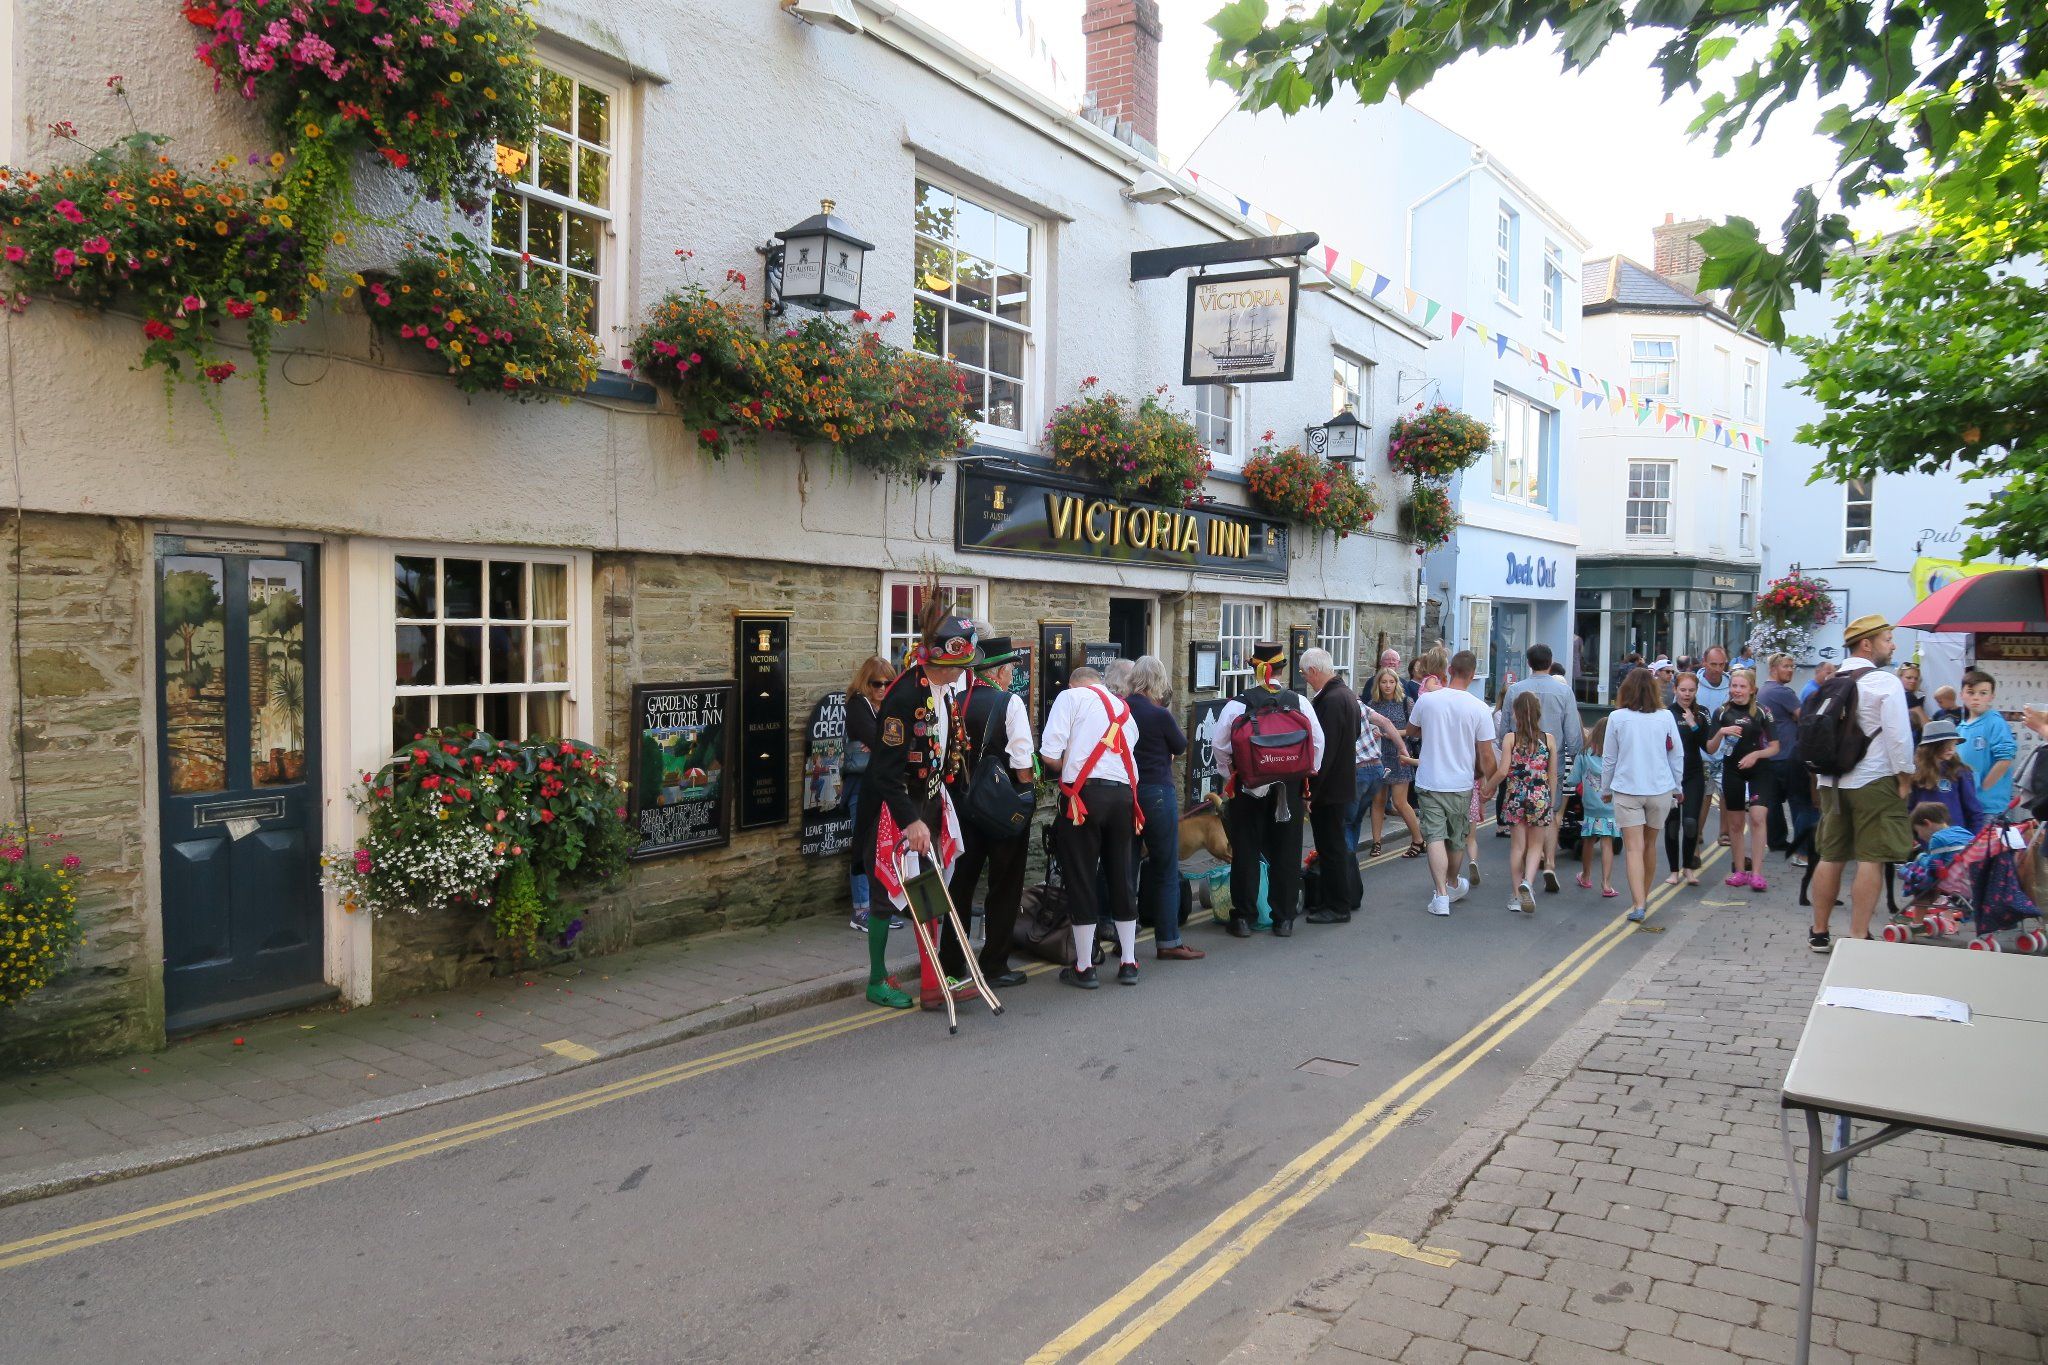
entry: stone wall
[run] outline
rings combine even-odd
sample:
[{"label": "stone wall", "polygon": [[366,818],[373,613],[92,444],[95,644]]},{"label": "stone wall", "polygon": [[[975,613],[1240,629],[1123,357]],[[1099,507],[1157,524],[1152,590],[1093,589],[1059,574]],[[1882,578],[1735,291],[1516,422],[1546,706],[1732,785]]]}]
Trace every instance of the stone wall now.
[{"label": "stone wall", "polygon": [[149,555],[140,524],[128,519],[30,514],[20,524],[12,513],[0,520],[0,604],[17,623],[19,670],[13,629],[0,644],[0,694],[8,718],[0,743],[7,760],[0,815],[14,822],[26,815],[38,830],[56,831],[85,864],[79,885],[78,914],[83,938],[67,971],[45,989],[0,1015],[0,1066],[55,1062],[161,1043],[163,1014],[157,921],[149,907],[150,821],[144,657],[149,641]]}]

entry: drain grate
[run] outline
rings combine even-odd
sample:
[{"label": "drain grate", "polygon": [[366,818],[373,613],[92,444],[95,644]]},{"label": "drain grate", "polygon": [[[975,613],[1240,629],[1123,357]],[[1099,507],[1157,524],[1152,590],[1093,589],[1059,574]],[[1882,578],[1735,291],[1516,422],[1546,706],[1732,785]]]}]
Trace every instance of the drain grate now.
[{"label": "drain grate", "polygon": [[1357,1068],[1357,1063],[1319,1057],[1308,1060],[1298,1066],[1298,1070],[1324,1076],[1342,1076]]}]

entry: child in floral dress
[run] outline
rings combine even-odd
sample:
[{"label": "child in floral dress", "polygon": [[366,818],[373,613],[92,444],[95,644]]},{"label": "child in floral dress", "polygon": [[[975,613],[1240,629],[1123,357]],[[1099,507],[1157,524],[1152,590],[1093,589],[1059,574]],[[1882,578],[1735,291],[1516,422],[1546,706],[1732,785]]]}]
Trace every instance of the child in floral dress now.
[{"label": "child in floral dress", "polygon": [[1621,834],[1613,807],[1601,794],[1603,771],[1602,752],[1607,722],[1604,717],[1588,732],[1569,780],[1581,792],[1582,818],[1578,850],[1581,870],[1576,883],[1582,888],[1590,889],[1591,883],[1587,871],[1590,851],[1597,842],[1600,856],[1602,897],[1609,898],[1617,896],[1612,881],[1615,842]]},{"label": "child in floral dress", "polygon": [[1531,916],[1536,908],[1531,887],[1539,870],[1544,848],[1544,829],[1555,816],[1557,739],[1541,729],[1541,705],[1535,693],[1525,692],[1515,698],[1512,730],[1500,743],[1500,763],[1485,790],[1489,798],[1504,782],[1506,789],[1502,817],[1512,833],[1511,866],[1519,877],[1508,909]]}]

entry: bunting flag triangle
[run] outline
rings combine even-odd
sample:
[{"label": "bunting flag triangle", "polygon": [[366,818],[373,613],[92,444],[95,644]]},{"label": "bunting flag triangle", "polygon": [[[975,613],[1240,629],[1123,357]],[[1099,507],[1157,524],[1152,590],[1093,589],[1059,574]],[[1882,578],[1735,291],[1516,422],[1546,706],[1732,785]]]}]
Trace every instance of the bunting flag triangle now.
[{"label": "bunting flag triangle", "polygon": [[1640,404],[1637,409],[1637,422],[1639,426],[1647,422],[1650,415],[1650,407],[1646,404]]},{"label": "bunting flag triangle", "polygon": [[1545,373],[1550,373],[1550,357],[1545,353],[1539,351],[1536,354],[1536,359]]},{"label": "bunting flag triangle", "polygon": [[1750,449],[1750,436],[1747,432],[1741,434],[1740,439],[1741,444],[1744,449]]},{"label": "bunting flag triangle", "polygon": [[1667,406],[1663,402],[1659,401],[1654,404],[1655,415],[1660,422],[1664,420],[1667,412]]},{"label": "bunting flag triangle", "polygon": [[1263,216],[1270,232],[1277,234],[1283,225],[1283,221],[1275,215],[1266,211]]},{"label": "bunting flag triangle", "polygon": [[1571,381],[1576,387],[1586,387],[1582,379],[1579,367],[1570,367]]},{"label": "bunting flag triangle", "polygon": [[1526,363],[1536,364],[1536,354],[1527,344],[1516,343],[1519,352]]},{"label": "bunting flag triangle", "polygon": [[1236,201],[1240,215],[1245,217],[1249,217],[1251,212],[1251,206],[1248,201],[1240,197]]},{"label": "bunting flag triangle", "polygon": [[1389,287],[1390,281],[1388,277],[1376,274],[1371,292],[1371,297],[1377,299],[1379,295]]},{"label": "bunting flag triangle", "polygon": [[1365,266],[1360,261],[1352,260],[1348,264],[1349,284],[1354,290],[1358,288],[1365,273]]},{"label": "bunting flag triangle", "polygon": [[1199,183],[1200,177],[1200,173],[1190,169],[1185,172],[1192,182]]},{"label": "bunting flag triangle", "polygon": [[1562,399],[1569,386],[1562,382],[1553,382],[1553,397],[1556,399]]},{"label": "bunting flag triangle", "polygon": [[1624,403],[1630,403],[1630,397],[1625,388],[1619,388],[1617,391],[1620,395]]},{"label": "bunting flag triangle", "polygon": [[1495,333],[1492,339],[1497,351],[1497,359],[1504,358],[1506,350],[1511,341],[1506,335]]},{"label": "bunting flag triangle", "polygon": [[1405,305],[1404,311],[1412,313],[1416,306],[1419,296],[1415,289],[1408,287],[1404,287]]},{"label": "bunting flag triangle", "polygon": [[1424,298],[1427,305],[1424,321],[1424,327],[1430,326],[1442,306],[1437,300]]},{"label": "bunting flag triangle", "polygon": [[1340,252],[1331,247],[1324,247],[1325,272],[1334,275]]},{"label": "bunting flag triangle", "polygon": [[1589,391],[1581,391],[1582,409],[1596,407],[1601,401],[1599,396]]},{"label": "bunting flag triangle", "polygon": [[1613,392],[1608,382],[1603,379],[1598,381],[1604,397],[1613,397]]},{"label": "bunting flag triangle", "polygon": [[1466,321],[1463,315],[1453,310],[1450,317],[1450,337],[1455,338]]},{"label": "bunting flag triangle", "polygon": [[1618,394],[1609,394],[1606,399],[1612,412],[1620,412],[1622,405]]},{"label": "bunting flag triangle", "polygon": [[1675,429],[1681,420],[1679,416],[1675,414],[1670,414],[1663,417],[1664,424],[1667,433]]}]

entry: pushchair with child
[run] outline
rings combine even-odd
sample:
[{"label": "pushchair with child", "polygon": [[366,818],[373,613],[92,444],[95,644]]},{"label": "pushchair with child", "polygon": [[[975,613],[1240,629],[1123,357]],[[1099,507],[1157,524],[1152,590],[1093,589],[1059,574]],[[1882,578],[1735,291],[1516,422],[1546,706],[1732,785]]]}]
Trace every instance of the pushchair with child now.
[{"label": "pushchair with child", "polygon": [[[1935,847],[1902,869],[1902,886],[1914,899],[1899,920],[1924,924],[1927,932],[1948,938],[1967,925],[1973,933],[1968,947],[1983,951],[2048,952],[2048,932],[2044,932],[2041,911],[2029,893],[2031,852],[2039,821],[1994,819],[1961,846]],[[2020,928],[2031,920],[2032,929]],[[2010,942],[1999,937],[2011,933]]]}]

